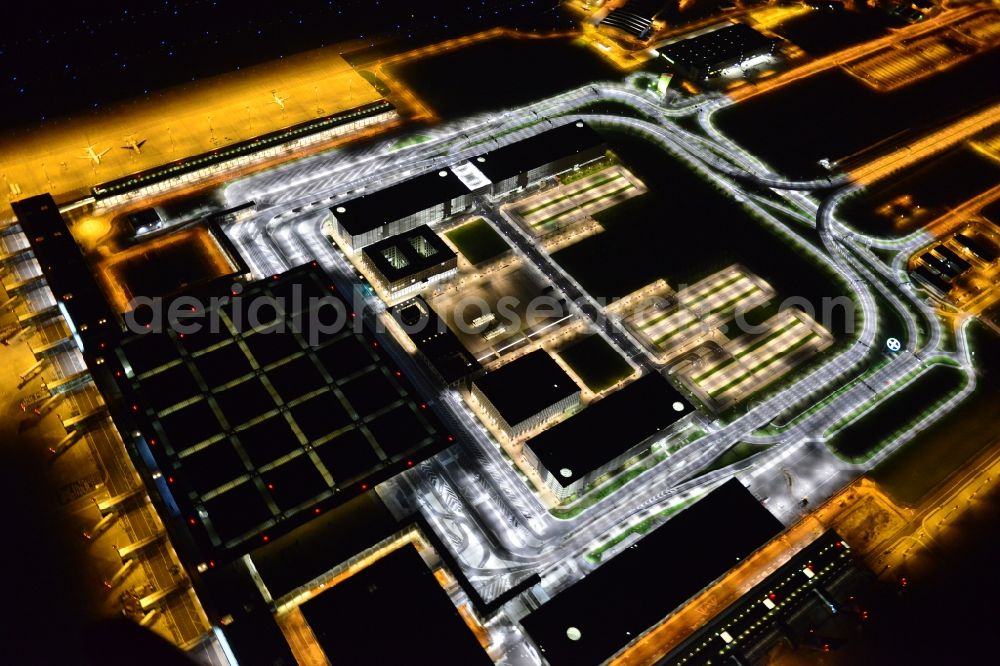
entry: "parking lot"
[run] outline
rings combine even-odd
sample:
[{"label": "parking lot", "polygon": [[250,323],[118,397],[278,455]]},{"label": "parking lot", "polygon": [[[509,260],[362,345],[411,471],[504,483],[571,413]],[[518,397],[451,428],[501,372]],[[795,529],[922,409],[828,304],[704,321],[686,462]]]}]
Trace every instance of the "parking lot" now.
[{"label": "parking lot", "polygon": [[644,192],[646,187],[626,169],[616,165],[567,184],[557,186],[526,198],[518,202],[511,208],[516,218],[534,236],[543,236],[564,228],[568,225]]},{"label": "parking lot", "polygon": [[685,361],[679,367],[679,372],[686,384],[708,403],[719,409],[739,402],[787,373],[808,358],[831,345],[834,338],[805,312],[789,307],[764,322],[765,332],[743,335],[691,362]]}]

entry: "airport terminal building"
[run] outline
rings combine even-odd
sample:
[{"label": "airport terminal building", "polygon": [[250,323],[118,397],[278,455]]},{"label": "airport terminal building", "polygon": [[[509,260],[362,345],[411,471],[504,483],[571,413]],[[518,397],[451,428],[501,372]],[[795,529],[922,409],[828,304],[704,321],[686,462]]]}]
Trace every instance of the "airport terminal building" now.
[{"label": "airport terminal building", "polygon": [[538,349],[474,380],[471,389],[472,395],[493,422],[504,434],[513,439],[541,425],[551,418],[580,403],[581,390],[570,377],[546,351]]},{"label": "airport terminal building", "polygon": [[598,478],[622,466],[626,461],[648,449],[656,440],[667,436],[685,424],[695,409],[661,374],[651,373],[589,406],[581,412],[528,440],[521,451],[525,461],[535,470],[557,497],[564,499],[577,493]]},{"label": "airport terminal building", "polygon": [[598,133],[581,121],[567,123],[483,153],[463,162],[435,171],[426,173],[332,206],[325,227],[327,234],[338,237],[354,251],[395,235],[410,231],[421,225],[431,225],[449,217],[469,211],[475,195],[503,196],[548,177],[574,169],[604,156],[607,149],[604,140]]},{"label": "airport terminal building", "polygon": [[477,156],[469,161],[492,182],[488,190],[492,196],[503,196],[521,188],[526,187],[544,178],[569,171],[601,158],[606,154],[607,148],[604,138],[581,120],[565,124]]}]

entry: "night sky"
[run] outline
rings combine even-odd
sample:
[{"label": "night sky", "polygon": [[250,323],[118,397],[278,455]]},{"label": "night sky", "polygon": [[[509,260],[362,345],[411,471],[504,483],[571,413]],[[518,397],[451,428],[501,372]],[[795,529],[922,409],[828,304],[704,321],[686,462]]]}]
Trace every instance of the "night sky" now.
[{"label": "night sky", "polygon": [[244,67],[345,40],[393,37],[385,48],[402,50],[446,36],[474,31],[500,24],[516,27],[540,27],[566,20],[553,11],[554,0],[489,1],[485,0],[435,0],[416,2],[394,2],[386,0],[247,2],[243,0],[188,0],[179,2],[78,2],[42,11],[32,2],[6,3],[3,9],[3,28],[0,32],[0,96],[5,102],[0,109],[0,127],[32,126],[113,102],[150,93],[164,87]]}]

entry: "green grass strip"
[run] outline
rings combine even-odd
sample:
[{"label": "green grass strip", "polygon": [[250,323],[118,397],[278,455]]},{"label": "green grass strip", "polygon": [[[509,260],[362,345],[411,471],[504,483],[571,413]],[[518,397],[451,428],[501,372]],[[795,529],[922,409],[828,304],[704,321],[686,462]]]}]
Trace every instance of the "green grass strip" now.
[{"label": "green grass strip", "polygon": [[797,318],[793,320],[768,334],[747,348],[734,354],[738,359],[752,353],[764,345],[773,340],[794,326],[801,323]]},{"label": "green grass strip", "polygon": [[716,314],[734,306],[740,301],[761,290],[756,285],[752,285],[747,291],[743,292],[709,311],[706,315],[711,315]]},{"label": "green grass strip", "polygon": [[695,317],[684,324],[661,336],[654,340],[654,344],[659,345],[668,339],[673,337],[676,335],[689,329],[700,321],[697,317]]},{"label": "green grass strip", "polygon": [[694,383],[699,383],[704,379],[726,368],[737,361],[734,357],[730,356],[721,363],[707,370],[701,374],[693,378]]}]

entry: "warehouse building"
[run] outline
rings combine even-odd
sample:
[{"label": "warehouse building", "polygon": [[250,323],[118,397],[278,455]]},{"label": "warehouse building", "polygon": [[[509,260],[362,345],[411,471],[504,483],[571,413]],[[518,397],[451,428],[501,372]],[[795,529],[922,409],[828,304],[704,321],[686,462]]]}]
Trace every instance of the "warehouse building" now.
[{"label": "warehouse building", "polygon": [[694,80],[702,80],[714,76],[731,67],[739,66],[754,58],[772,54],[776,47],[776,41],[767,37],[745,24],[737,23],[663,46],[659,50],[662,56],[681,73]]},{"label": "warehouse building", "polygon": [[623,463],[647,449],[658,439],[664,438],[686,423],[694,408],[661,374],[651,373],[637,380],[605,398],[595,402],[579,413],[527,441],[522,450],[525,461],[535,470],[557,497],[563,499],[576,493],[603,475],[620,467]]},{"label": "warehouse building", "polygon": [[425,224],[410,231],[399,234],[365,247],[362,251],[362,263],[369,278],[394,297],[420,290],[433,281],[453,276],[457,271],[457,255]]},{"label": "warehouse building", "polygon": [[546,351],[539,349],[517,359],[474,380],[471,391],[473,396],[494,424],[511,439],[515,438],[539,426],[555,416],[580,403],[580,389],[567,374]]}]

